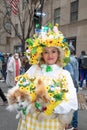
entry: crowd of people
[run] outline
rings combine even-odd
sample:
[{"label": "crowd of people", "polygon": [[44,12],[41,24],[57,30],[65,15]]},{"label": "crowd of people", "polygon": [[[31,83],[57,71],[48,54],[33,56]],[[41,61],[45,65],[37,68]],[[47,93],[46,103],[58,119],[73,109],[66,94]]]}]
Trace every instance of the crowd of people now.
[{"label": "crowd of people", "polygon": [[[87,56],[85,52],[86,51],[82,51],[80,56],[78,57],[75,56],[75,48],[70,44],[69,46],[67,45],[63,35],[58,29],[58,25],[54,25],[53,30],[49,26],[47,32],[44,27],[41,34],[34,39],[33,40],[29,39],[27,41],[29,45],[29,51],[30,49],[29,56],[30,54],[29,60],[26,55],[21,55],[17,53],[8,55],[0,53],[0,72],[1,78],[3,78],[6,83],[8,88],[14,88],[14,86],[19,87],[19,82],[21,81],[21,77],[18,83],[15,79],[16,77],[22,74],[27,74],[32,82],[35,80],[35,83],[38,84],[35,91],[37,95],[35,100],[35,104],[36,110],[35,112],[31,114],[29,112],[26,116],[26,119],[20,119],[17,130],[30,130],[28,129],[35,130],[45,130],[43,129],[50,130],[78,130],[78,102],[77,97],[78,89],[82,90],[84,86],[83,85],[84,80],[86,80],[86,86],[85,86],[87,89]],[[7,103],[7,100],[3,92],[0,87],[0,95],[3,101],[3,104]],[[48,115],[43,116],[41,115],[48,114],[47,112],[47,111],[51,111],[52,109],[52,114],[56,114],[56,118],[48,118]],[[43,90],[44,89],[40,88],[43,84],[48,88],[46,94],[48,94],[47,97],[44,93],[43,95]],[[43,101],[45,105],[45,100],[47,106],[43,106],[42,108],[39,108],[41,104],[37,102],[41,99],[45,99]],[[27,77],[21,82],[23,83],[24,81],[24,87],[22,84],[22,91],[24,90],[25,92],[25,88],[27,84]],[[70,113],[73,111],[72,121],[67,125],[66,125],[70,117]],[[30,91],[32,90],[34,93],[34,87],[33,89],[31,85]],[[59,97],[60,101],[57,101]],[[54,105],[50,103],[54,102]],[[49,107],[49,106],[53,107],[53,109]],[[68,61],[64,59],[66,59],[67,57]],[[28,88],[30,84],[29,82],[28,86]],[[66,118],[66,121],[63,119]],[[50,94],[50,98],[48,98],[49,96]],[[40,122],[38,122],[38,118],[39,120]],[[42,120],[41,117],[44,119]],[[31,43],[32,40],[32,45]]]},{"label": "crowd of people", "polygon": [[[24,73],[29,69],[30,65],[26,56],[22,55],[21,54],[21,57],[19,53],[10,54],[0,53],[0,80],[3,82],[5,82],[7,87],[10,88],[14,87],[16,83],[15,81],[15,77],[19,75]],[[1,103],[0,104],[1,105],[7,105],[7,99],[4,93],[1,88],[0,86],[0,96],[3,102]]]},{"label": "crowd of people", "polygon": [[[31,65],[30,66],[29,61],[26,55],[25,57],[23,53],[23,55],[21,54],[20,56],[20,53],[9,54],[3,53],[0,52],[0,80],[3,80],[3,82],[6,82],[8,87],[11,87],[15,85],[14,80],[17,75],[24,73],[28,70]],[[63,68],[68,69],[68,71],[70,71],[72,77],[73,75],[73,71],[75,72],[75,76],[72,78],[76,79],[78,85],[80,90],[84,89],[82,88],[87,88],[87,55],[85,51],[83,50],[82,50],[80,55],[78,58],[75,54],[75,50],[73,46],[71,45],[70,44],[71,55],[72,57],[72,52],[75,59],[77,62],[77,63],[76,65],[74,61],[72,66],[70,63],[66,64],[68,65]],[[84,57],[85,63],[84,62],[83,64],[85,64],[85,67],[82,65],[83,60]],[[76,67],[74,71],[72,68]],[[85,81],[85,85],[84,87],[84,83]]]}]

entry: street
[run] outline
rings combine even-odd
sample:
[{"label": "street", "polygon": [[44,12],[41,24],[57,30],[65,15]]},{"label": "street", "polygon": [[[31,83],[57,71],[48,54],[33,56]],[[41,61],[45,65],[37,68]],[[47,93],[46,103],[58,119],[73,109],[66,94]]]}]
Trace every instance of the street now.
[{"label": "street", "polygon": [[[14,117],[16,117],[16,113],[14,112],[10,112],[7,110],[6,109],[7,106],[0,106],[0,130],[17,130],[17,128],[18,120]],[[2,89],[5,94],[8,90],[6,87],[6,84],[1,82],[0,81],[0,86]],[[1,98],[0,97],[0,102],[2,102]]]},{"label": "street", "polygon": [[[17,128],[18,120],[15,118],[16,114],[15,112],[8,112],[10,111],[6,110],[6,106],[0,106],[0,130],[17,130]],[[87,110],[79,110],[79,130],[87,130]],[[2,89],[4,93],[6,93],[8,89],[9,88],[7,88],[5,83],[0,82],[0,86]],[[87,90],[83,90],[82,93],[87,94]],[[0,97],[0,103],[2,101]]]}]

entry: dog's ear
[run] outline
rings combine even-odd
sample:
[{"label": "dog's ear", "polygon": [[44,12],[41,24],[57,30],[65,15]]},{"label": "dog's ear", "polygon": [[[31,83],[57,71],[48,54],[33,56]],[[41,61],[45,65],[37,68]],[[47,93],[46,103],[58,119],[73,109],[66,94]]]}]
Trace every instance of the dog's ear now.
[{"label": "dog's ear", "polygon": [[16,99],[15,94],[12,93],[11,95],[11,93],[7,95],[7,99],[9,104],[13,104],[16,103]]},{"label": "dog's ear", "polygon": [[38,79],[38,85],[42,85],[43,84],[41,79]]},{"label": "dog's ear", "polygon": [[44,82],[40,79],[38,79],[36,86],[36,90],[37,100],[38,98],[42,98],[42,100],[46,103],[50,102],[49,101],[49,99],[47,95],[48,95],[46,90],[45,87]]},{"label": "dog's ear", "polygon": [[18,94],[19,92],[19,88],[15,87],[13,88],[9,90],[8,89],[7,98],[9,104],[13,104],[17,102],[17,95],[20,95]]},{"label": "dog's ear", "polygon": [[45,87],[44,89],[44,84],[41,79],[38,79],[36,86],[36,90],[35,90],[37,95],[40,96],[38,95],[42,95],[43,96],[46,92]]},{"label": "dog's ear", "polygon": [[24,101],[25,99],[30,102],[31,101],[28,93],[24,91],[21,91],[21,96]]}]

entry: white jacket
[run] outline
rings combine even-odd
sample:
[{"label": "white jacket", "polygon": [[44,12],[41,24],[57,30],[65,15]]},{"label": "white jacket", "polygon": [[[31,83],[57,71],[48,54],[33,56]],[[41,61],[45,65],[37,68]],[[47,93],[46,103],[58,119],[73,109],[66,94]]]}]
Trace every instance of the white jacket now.
[{"label": "white jacket", "polygon": [[77,99],[76,88],[75,88],[71,77],[69,72],[66,70],[64,70],[55,64],[53,65],[51,65],[51,66],[53,70],[54,71],[47,72],[45,71],[46,67],[46,65],[43,65],[41,70],[39,66],[38,68],[38,65],[34,65],[30,67],[30,68],[26,73],[30,74],[28,75],[32,77],[35,76],[41,76],[41,75],[50,77],[51,78],[57,78],[58,74],[60,75],[61,73],[65,75],[67,80],[69,93],[68,92],[67,97],[68,101],[66,102],[67,101],[63,101],[54,109],[54,113],[64,114],[70,112],[72,110],[77,110],[78,108],[78,103]]}]

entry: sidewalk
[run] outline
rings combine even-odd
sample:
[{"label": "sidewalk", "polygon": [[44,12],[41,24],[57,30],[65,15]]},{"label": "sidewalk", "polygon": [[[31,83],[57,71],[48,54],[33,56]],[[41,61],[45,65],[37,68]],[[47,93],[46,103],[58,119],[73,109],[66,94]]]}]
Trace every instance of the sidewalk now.
[{"label": "sidewalk", "polygon": [[[16,112],[10,112],[7,110],[6,109],[7,106],[0,106],[0,130],[17,130],[18,120],[14,117],[16,117]],[[0,81],[0,86],[4,93],[6,94],[8,90],[8,87],[7,89],[6,84]],[[1,96],[0,98],[0,102],[2,102]]]}]

